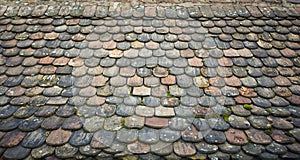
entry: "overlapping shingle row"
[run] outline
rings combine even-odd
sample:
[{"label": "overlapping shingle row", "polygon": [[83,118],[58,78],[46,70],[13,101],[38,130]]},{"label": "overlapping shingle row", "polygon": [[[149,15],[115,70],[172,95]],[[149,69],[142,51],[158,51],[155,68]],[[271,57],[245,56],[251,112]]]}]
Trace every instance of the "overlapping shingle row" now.
[{"label": "overlapping shingle row", "polygon": [[300,65],[299,51],[300,31],[299,8],[228,5],[208,5],[191,7],[159,6],[141,6],[135,7],[122,3],[109,6],[56,6],[40,5],[35,7],[27,6],[0,6],[0,86],[0,155],[5,159],[44,158],[58,158],[97,159],[123,157],[145,159],[178,159],[183,157],[192,158],[251,159],[256,158],[269,159],[297,159],[300,155],[299,107],[300,103],[299,69]]}]

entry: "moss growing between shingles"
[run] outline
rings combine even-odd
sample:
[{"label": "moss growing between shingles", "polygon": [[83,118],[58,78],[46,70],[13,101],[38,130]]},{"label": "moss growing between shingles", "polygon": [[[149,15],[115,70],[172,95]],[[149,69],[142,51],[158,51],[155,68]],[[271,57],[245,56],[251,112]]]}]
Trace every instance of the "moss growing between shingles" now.
[{"label": "moss growing between shingles", "polygon": [[46,131],[44,134],[46,137],[50,135],[50,131]]},{"label": "moss growing between shingles", "polygon": [[122,118],[121,121],[122,128],[125,128],[125,118]]},{"label": "moss growing between shingles", "polygon": [[232,107],[228,106],[226,111],[223,112],[222,115],[221,115],[225,122],[229,123],[229,117],[232,112],[231,108]]},{"label": "moss growing between shingles", "polygon": [[272,132],[269,128],[268,130],[264,130],[264,133],[268,135],[271,135],[272,133]]},{"label": "moss growing between shingles", "polygon": [[206,118],[203,116],[199,116],[201,115],[194,114],[194,118]]},{"label": "moss growing between shingles", "polygon": [[143,99],[142,99],[140,103],[141,106],[145,106]]},{"label": "moss growing between shingles", "polygon": [[272,110],[270,109],[266,109],[266,111],[270,114],[272,114]]},{"label": "moss growing between shingles", "polygon": [[170,90],[168,90],[166,91],[167,95],[168,98],[174,97],[173,96],[170,92]]},{"label": "moss growing between shingles", "polygon": [[252,106],[248,104],[244,104],[243,107],[248,110],[251,110],[253,107]]},{"label": "moss growing between shingles", "polygon": [[225,112],[222,116],[222,118],[223,118],[225,122],[229,123],[229,112]]},{"label": "moss growing between shingles", "polygon": [[248,137],[247,138],[248,143],[252,143],[251,139]]}]

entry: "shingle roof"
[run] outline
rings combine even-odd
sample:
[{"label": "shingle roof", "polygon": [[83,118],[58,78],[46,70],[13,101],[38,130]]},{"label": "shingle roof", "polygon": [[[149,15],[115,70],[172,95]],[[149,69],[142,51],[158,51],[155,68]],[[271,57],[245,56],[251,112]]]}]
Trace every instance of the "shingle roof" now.
[{"label": "shingle roof", "polygon": [[0,5],[0,157],[7,159],[23,159],[27,158],[42,159],[46,158],[53,159],[57,158],[98,159],[122,157],[144,159],[178,159],[184,157],[198,159],[214,158],[227,159],[300,159],[300,75],[300,36],[300,8],[291,8],[233,4],[221,5],[206,5],[187,7],[170,5],[164,6],[132,6],[126,3],[113,3],[113,5],[40,5],[34,6]]}]

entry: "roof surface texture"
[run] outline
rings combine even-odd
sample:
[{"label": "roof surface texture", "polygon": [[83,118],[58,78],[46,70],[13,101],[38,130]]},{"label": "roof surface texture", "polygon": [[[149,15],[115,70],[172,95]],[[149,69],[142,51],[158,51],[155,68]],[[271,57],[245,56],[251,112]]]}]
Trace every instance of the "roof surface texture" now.
[{"label": "roof surface texture", "polygon": [[[170,4],[162,5],[136,2],[126,3],[109,3],[94,5],[87,3],[71,3],[63,5],[52,2],[48,5],[38,5],[4,2],[0,8],[0,159],[105,159],[109,158],[152,159],[300,159],[300,153],[300,18],[300,10],[297,6],[299,1],[269,1],[252,5],[255,1],[248,0],[251,5],[236,3],[209,3],[185,6]],[[282,7],[286,3],[291,7]]]}]

